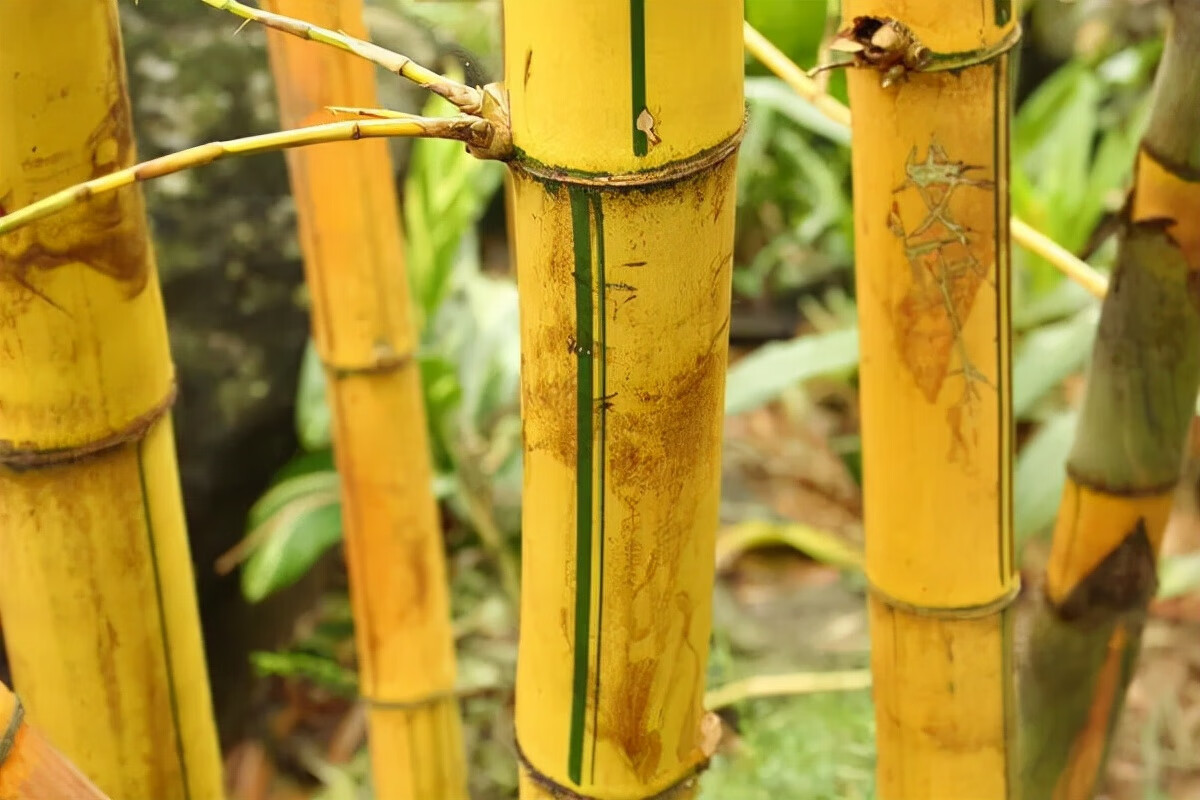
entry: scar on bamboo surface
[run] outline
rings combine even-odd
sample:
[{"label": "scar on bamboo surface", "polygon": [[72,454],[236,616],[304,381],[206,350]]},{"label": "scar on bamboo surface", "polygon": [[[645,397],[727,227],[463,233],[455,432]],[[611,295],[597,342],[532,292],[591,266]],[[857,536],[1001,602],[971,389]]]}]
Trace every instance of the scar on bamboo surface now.
[{"label": "scar on bamboo surface", "polygon": [[[943,146],[933,137],[922,159],[914,146],[904,164],[905,180],[893,190],[893,199],[887,222],[890,231],[900,242],[911,271],[911,287],[895,309],[894,329],[904,362],[928,402],[935,402],[947,377],[962,377],[962,393],[946,413],[952,436],[950,461],[965,461],[973,447],[967,439],[967,422],[974,413],[981,386],[995,388],[972,360],[963,339],[964,325],[981,286],[989,280],[990,265],[980,261],[974,250],[977,233],[957,219],[951,202],[962,189],[994,190],[994,181],[970,175],[982,167],[951,159]],[[902,217],[899,197],[914,192],[924,206],[922,218],[909,228]]]}]

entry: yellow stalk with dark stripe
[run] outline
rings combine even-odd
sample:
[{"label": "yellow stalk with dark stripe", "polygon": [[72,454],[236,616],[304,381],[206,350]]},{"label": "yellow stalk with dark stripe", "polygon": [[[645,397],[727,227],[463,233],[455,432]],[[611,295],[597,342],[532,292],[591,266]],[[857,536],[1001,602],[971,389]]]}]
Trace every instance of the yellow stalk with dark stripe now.
[{"label": "yellow stalk with dark stripe", "polygon": [[[374,788],[379,800],[461,800],[466,797],[466,775],[459,711],[455,693],[455,659],[441,526],[432,490],[432,469],[392,165],[386,142],[373,140],[288,151],[292,188],[297,204],[307,281],[311,289],[314,340],[326,369],[334,428],[334,447],[342,488],[342,516],[358,647],[361,691],[367,702]],[[322,121],[324,107],[339,104],[370,108],[377,105],[374,67],[355,55],[271,30],[267,38],[284,124],[291,127]],[[330,29],[363,35],[362,0],[271,0],[263,8],[301,17]]]},{"label": "yellow stalk with dark stripe", "polygon": [[1046,575],[1045,590],[1031,614],[1029,656],[1022,670],[1022,764],[1029,795],[1057,800],[1086,800],[1094,795],[1137,656],[1148,603],[1156,590],[1156,562],[1180,473],[1200,382],[1200,78],[1193,59],[1200,44],[1200,0],[1174,0],[1172,24],[1158,71],[1150,120],[1137,157],[1133,191],[1122,216],[1117,262],[1103,307]]},{"label": "yellow stalk with dark stripe", "polygon": [[[0,608],[13,676],[30,718],[88,777],[113,797],[164,800],[206,800],[222,796],[221,768],[203,653],[169,414],[175,390],[162,303],[140,190],[134,187],[92,199],[0,239]],[[134,162],[134,145],[115,0],[64,0],[52,4],[0,3],[0,75],[0,206],[17,208],[75,182],[107,174]]]},{"label": "yellow stalk with dark stripe", "polygon": [[881,800],[948,798],[995,800],[1010,797],[1010,729],[1013,694],[1009,664],[1010,604],[1019,589],[1012,544],[1012,432],[1010,367],[1008,182],[1011,49],[1020,35],[1009,0],[846,0],[846,26],[835,48],[853,53],[860,66],[849,71],[859,319],[867,570],[878,744],[878,789]]},{"label": "yellow stalk with dark stripe", "polygon": [[511,0],[505,3],[505,64],[514,146],[514,226],[522,325],[525,462],[522,604],[516,707],[522,798],[598,797],[610,800],[692,796],[714,743],[702,709],[709,636],[733,245],[736,152],[743,124],[742,4],[677,0],[557,3]]}]

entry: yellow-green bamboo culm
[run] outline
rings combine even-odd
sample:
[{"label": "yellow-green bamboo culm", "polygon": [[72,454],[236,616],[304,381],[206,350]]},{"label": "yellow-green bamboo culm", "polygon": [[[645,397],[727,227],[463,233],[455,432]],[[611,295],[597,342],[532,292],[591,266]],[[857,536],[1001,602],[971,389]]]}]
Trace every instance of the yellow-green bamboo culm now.
[{"label": "yellow-green bamboo culm", "polygon": [[1090,800],[1096,792],[1129,682],[1135,669],[1147,607],[1157,588],[1156,563],[1181,471],[1200,382],[1200,78],[1194,59],[1200,45],[1200,0],[1174,0],[1173,18],[1156,78],[1150,118],[1137,156],[1133,191],[1122,214],[1117,261],[1103,306],[1054,536],[1044,588],[1031,604],[1021,674],[1021,763],[1027,796],[1064,800]]},{"label": "yellow-green bamboo culm", "polygon": [[693,796],[714,741],[702,707],[710,630],[733,249],[736,153],[743,127],[742,3],[644,2],[509,0],[504,5],[506,83],[512,122],[516,255],[521,317],[524,438],[523,569],[516,716],[523,800],[584,797],[611,800]]},{"label": "yellow-green bamboo culm", "polygon": [[[848,71],[856,232],[856,274],[861,349],[860,383],[863,445],[866,560],[877,742],[877,784],[880,800],[1008,800],[1012,787],[1011,725],[1014,700],[1010,661],[1011,604],[1019,586],[1012,543],[1012,427],[1010,366],[1008,189],[1011,50],[1021,34],[1009,0],[845,0],[843,30],[834,50],[856,53],[860,64]],[[892,57],[869,61],[867,46],[885,48]]]},{"label": "yellow-green bamboo culm", "polygon": [[[99,787],[113,797],[194,800],[222,797],[221,764],[212,712],[169,413],[176,392],[163,307],[140,189],[132,187],[76,204],[59,214],[0,238],[0,607],[14,682],[32,722]],[[0,205],[18,208],[76,182],[110,173],[134,162],[135,151],[115,0],[63,0],[53,3],[0,3],[0,110]]]},{"label": "yellow-green bamboo culm", "polygon": [[[342,488],[342,518],[358,649],[361,691],[367,703],[373,787],[378,800],[465,800],[466,768],[455,682],[455,658],[441,523],[432,488],[432,468],[392,165],[386,142],[372,140],[290,150],[287,155],[311,297],[314,343],[326,368],[334,430],[334,447]],[[374,67],[350,53],[271,30],[266,37],[284,125],[291,127],[323,121],[331,105],[377,106]],[[263,7],[358,36],[365,34],[361,0],[269,0]]]}]

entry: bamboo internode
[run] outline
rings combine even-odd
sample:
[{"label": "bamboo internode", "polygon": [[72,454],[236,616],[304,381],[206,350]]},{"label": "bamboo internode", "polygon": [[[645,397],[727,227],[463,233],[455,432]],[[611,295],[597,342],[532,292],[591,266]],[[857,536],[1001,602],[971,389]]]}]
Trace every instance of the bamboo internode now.
[{"label": "bamboo internode", "polygon": [[[87,200],[0,240],[0,456],[0,609],[15,685],[36,725],[94,782],[114,797],[189,800],[221,796],[221,770],[198,619],[169,412],[175,389],[164,314],[140,191],[134,187]],[[115,1],[65,0],[52,4],[0,3],[0,30],[23,32],[4,39],[0,61],[0,203],[18,208],[78,181],[103,176],[133,163],[135,155]]]}]

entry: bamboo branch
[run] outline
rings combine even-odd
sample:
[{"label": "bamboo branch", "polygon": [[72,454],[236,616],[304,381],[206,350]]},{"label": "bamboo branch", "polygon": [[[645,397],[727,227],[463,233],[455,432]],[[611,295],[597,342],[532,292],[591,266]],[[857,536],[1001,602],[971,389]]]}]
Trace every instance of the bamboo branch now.
[{"label": "bamboo branch", "polygon": [[208,164],[229,156],[258,154],[309,145],[369,138],[415,136],[459,140],[476,147],[486,147],[493,138],[495,129],[492,123],[478,117],[430,118],[406,115],[398,119],[372,119],[337,122],[205,144],[152,159],[64,189],[0,217],[0,236],[33,222],[61,211],[78,202],[134,184]]},{"label": "bamboo branch", "polygon": [[863,690],[872,686],[872,675],[869,669],[843,671],[794,673],[775,675],[758,675],[736,680],[706,692],[704,702],[705,710],[714,711],[748,699],[830,692]]},{"label": "bamboo branch", "polygon": [[415,83],[443,97],[467,114],[478,115],[482,109],[483,92],[480,88],[470,87],[441,75],[417,63],[408,57],[394,52],[373,43],[356,38],[339,31],[333,31],[301,20],[248,6],[236,0],[200,0],[206,4],[247,20],[300,38],[334,47],[351,53]]},{"label": "bamboo branch", "polygon": [[[747,50],[790,87],[828,118],[839,125],[850,127],[850,110],[834,98],[824,92],[815,81],[746,21],[744,25],[744,38]],[[1102,297],[1107,289],[1107,279],[1089,265],[1017,217],[1011,218],[1011,235],[1013,240],[1030,252],[1043,258],[1069,278],[1076,281],[1096,297]]]}]

